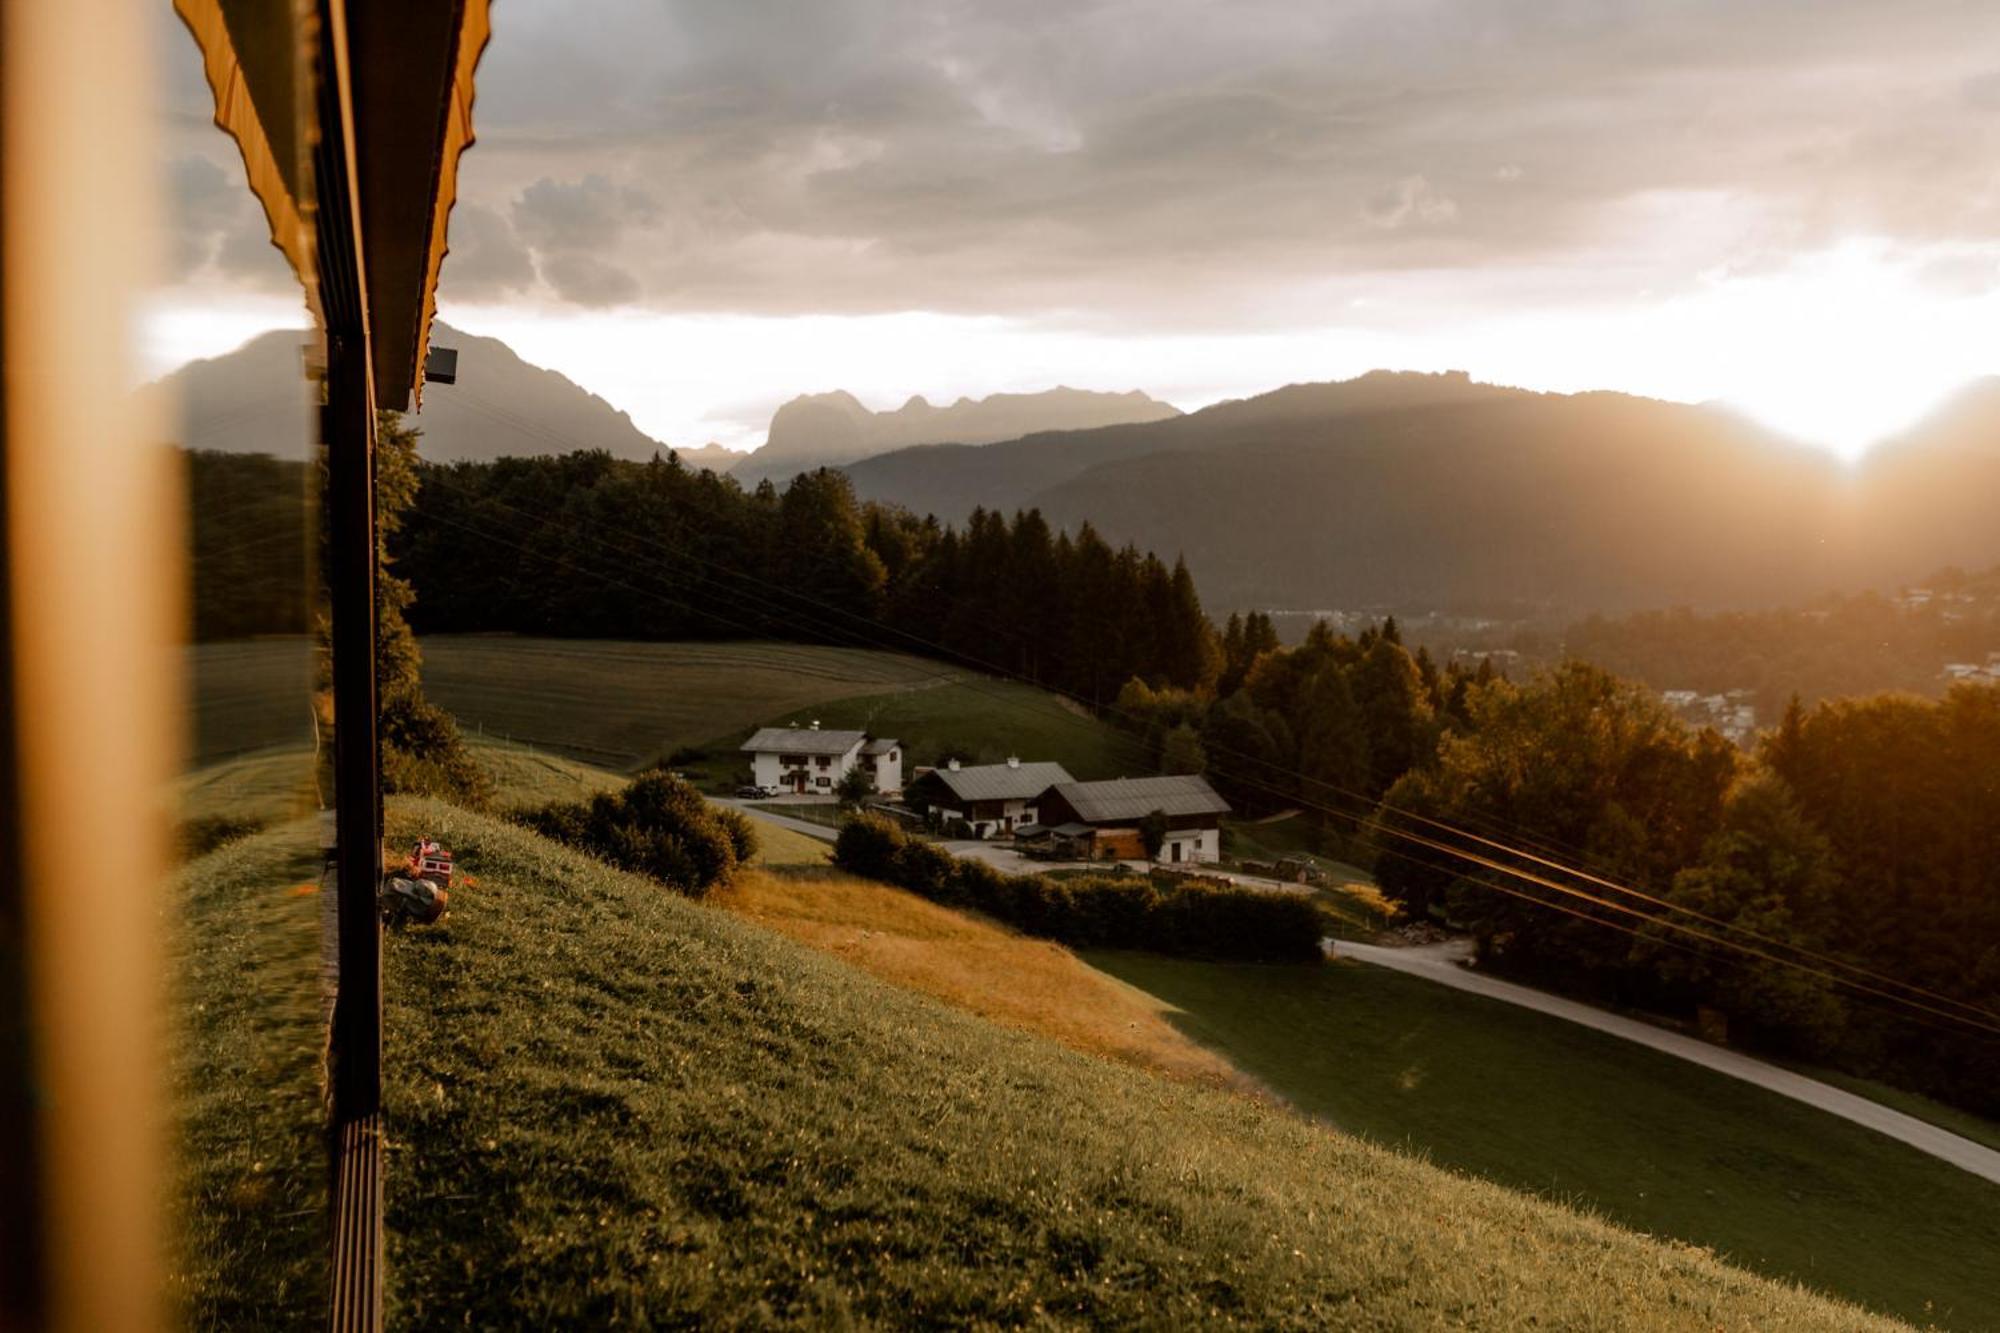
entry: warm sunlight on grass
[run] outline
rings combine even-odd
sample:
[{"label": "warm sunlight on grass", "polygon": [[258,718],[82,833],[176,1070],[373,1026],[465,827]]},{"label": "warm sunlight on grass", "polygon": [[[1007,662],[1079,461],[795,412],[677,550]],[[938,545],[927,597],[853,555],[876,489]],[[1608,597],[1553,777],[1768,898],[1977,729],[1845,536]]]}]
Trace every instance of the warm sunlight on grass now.
[{"label": "warm sunlight on grass", "polygon": [[1085,964],[1068,950],[934,905],[910,893],[829,871],[781,874],[752,870],[711,901],[889,981],[1006,1025],[1051,1037],[1071,1047],[1191,1081],[1222,1086],[1251,1086],[1225,1061],[1180,1034],[1167,1019],[1167,1005]]}]

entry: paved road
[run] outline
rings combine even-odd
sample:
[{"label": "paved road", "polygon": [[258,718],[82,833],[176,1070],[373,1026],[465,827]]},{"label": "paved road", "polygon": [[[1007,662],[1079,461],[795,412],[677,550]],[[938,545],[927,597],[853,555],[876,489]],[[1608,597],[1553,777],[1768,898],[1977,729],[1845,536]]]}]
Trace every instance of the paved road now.
[{"label": "paved road", "polygon": [[[1365,962],[1541,1012],[1623,1038],[1797,1100],[1886,1135],[2000,1185],[2000,1152],[1868,1099],[1743,1054],[1557,996],[1469,971],[1462,964],[1469,952],[1469,942],[1460,940],[1433,946],[1393,948],[1332,940],[1325,943],[1334,956]],[[955,855],[981,860],[1009,873],[1030,873],[1047,866],[1023,857],[1006,843],[955,841],[943,845]],[[830,843],[836,830],[821,824],[751,808],[748,801],[713,798],[746,814]],[[1298,891],[1297,885],[1232,874],[1231,878],[1254,887]]]},{"label": "paved road", "polygon": [[712,803],[734,809],[754,820],[759,820],[830,843],[837,837],[837,830],[827,825],[755,808],[752,802],[733,798],[709,797]]},{"label": "paved road", "polygon": [[1329,952],[1545,1013],[1641,1044],[1783,1095],[1877,1131],[2000,1185],[2000,1153],[1949,1131],[1860,1096],[1726,1048],[1529,988],[1472,972],[1460,965],[1470,949],[1466,941],[1412,948],[1392,948],[1328,940]]}]

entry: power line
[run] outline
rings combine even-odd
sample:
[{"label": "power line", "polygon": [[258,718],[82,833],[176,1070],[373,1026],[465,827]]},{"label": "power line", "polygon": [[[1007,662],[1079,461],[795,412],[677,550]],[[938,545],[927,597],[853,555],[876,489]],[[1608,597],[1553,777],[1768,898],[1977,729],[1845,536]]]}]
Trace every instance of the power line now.
[{"label": "power line", "polygon": [[[1663,929],[1675,930],[1743,954],[1818,977],[1831,983],[1970,1025],[2000,1036],[2000,1027],[1988,1021],[1988,1016],[1979,1008],[1894,978],[1885,977],[1830,955],[1817,955],[1827,963],[1966,1011],[1979,1017],[1966,1018],[1853,979],[1782,957],[1724,936],[1719,936],[1618,903],[1484,856],[1401,829],[1376,822],[1378,831],[1454,857],[1485,869],[1586,901],[1615,912],[1626,914]],[[1679,911],[1697,917],[1725,931],[1734,931],[1774,946],[1813,956],[1813,951],[1782,941],[1774,941],[1728,922],[1724,922],[1649,894],[1533,856],[1509,845],[1468,833],[1449,824],[1410,812],[1404,812],[1428,825],[1510,855],[1544,865],[1563,874],[1571,875],[1673,911]],[[623,587],[639,596],[651,596],[678,606],[691,615],[700,615],[753,632],[758,632],[742,622],[707,608],[698,611],[684,601],[644,590],[564,560],[570,567]],[[928,641],[795,592],[770,585],[776,591],[802,603],[858,620],[871,628],[896,633],[919,642]],[[502,540],[527,554],[561,560],[516,542],[478,531],[470,526],[430,511],[430,516],[489,540]],[[1369,798],[1251,756],[1244,757],[1300,781],[1310,782],[1365,801]],[[1309,806],[1337,818],[1353,821],[1358,828],[1365,827],[1363,816],[1321,804],[1306,802]],[[981,690],[971,681],[959,681],[964,685],[1017,709],[1031,706],[1028,700],[1008,699]],[[1294,799],[1289,791],[1239,776],[1233,778],[1243,785],[1257,787],[1289,799]],[[1510,891],[1511,895],[1549,907],[1559,907],[1543,899]],[[766,583],[752,575],[724,570],[727,574],[749,582]],[[524,513],[503,501],[494,500],[498,507]],[[692,553],[686,553],[691,558],[706,564],[710,562]],[[1489,887],[1495,887],[1475,878],[1469,882]],[[601,545],[612,549],[610,541],[599,541]],[[942,651],[951,653],[941,645],[932,645]],[[658,543],[652,543],[664,551],[669,549]],[[827,627],[825,620],[820,620],[821,629]],[[1003,670],[997,674],[1011,675]]]}]

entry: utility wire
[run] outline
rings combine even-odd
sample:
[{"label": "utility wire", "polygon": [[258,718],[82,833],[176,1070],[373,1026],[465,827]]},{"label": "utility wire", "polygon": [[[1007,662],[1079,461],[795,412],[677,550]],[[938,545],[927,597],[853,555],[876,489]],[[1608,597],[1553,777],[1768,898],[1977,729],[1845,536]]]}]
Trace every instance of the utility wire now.
[{"label": "utility wire", "polygon": [[[1497,873],[1636,918],[1663,929],[1674,930],[1745,955],[1783,966],[1894,1004],[1971,1026],[1991,1035],[2000,1035],[2000,1025],[1986,1021],[1981,1010],[1943,996],[1932,997],[1982,1016],[1969,1018],[1842,976],[1673,921],[1662,918],[1457,847],[1404,830],[1378,825],[1378,831]],[[602,579],[644,598],[649,596],[679,607],[691,615],[705,614],[724,623],[755,632],[743,622],[713,611],[697,611],[680,599],[641,588],[545,552],[536,551],[514,540],[432,512],[430,516],[486,540],[500,542],[528,554],[562,563],[580,573]],[[1562,910],[1561,906],[1536,896],[1502,888],[1481,879],[1469,879],[1470,883],[1497,890],[1526,901]],[[1314,809],[1366,828],[1364,817],[1326,805],[1311,804]],[[1027,707],[1029,702],[979,691],[975,682],[962,680],[958,682],[1014,708]],[[1290,795],[1284,790],[1238,776],[1235,780],[1280,795]],[[1922,993],[1922,989],[1900,981],[1891,983]],[[1438,821],[1426,820],[1437,827],[1463,834]],[[1598,920],[1572,910],[1568,914],[1587,920]],[[1416,862],[1438,870],[1434,863]]]}]

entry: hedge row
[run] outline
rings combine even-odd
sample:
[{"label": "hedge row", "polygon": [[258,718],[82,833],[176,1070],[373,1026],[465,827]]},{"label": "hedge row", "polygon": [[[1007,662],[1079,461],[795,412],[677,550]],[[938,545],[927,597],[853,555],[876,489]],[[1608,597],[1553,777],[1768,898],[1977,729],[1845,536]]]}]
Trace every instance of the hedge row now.
[{"label": "hedge row", "polygon": [[558,802],[518,816],[519,821],[538,832],[626,870],[646,874],[689,896],[702,896],[713,886],[728,882],[738,866],[754,855],[758,845],[750,821],[735,811],[708,803],[692,786],[658,769],[644,773],[619,792],[600,794],[587,802]]},{"label": "hedge row", "polygon": [[880,816],[864,815],[844,822],[835,844],[834,863],[853,874],[902,887],[947,907],[975,909],[1029,934],[1078,947],[1132,948],[1173,955],[1244,961],[1307,961],[1320,959],[1324,926],[1318,906],[1301,894],[1191,885],[1164,889],[1144,877],[1053,879],[1041,876],[1009,876],[982,862],[957,858],[934,845],[908,836],[900,826]]}]

